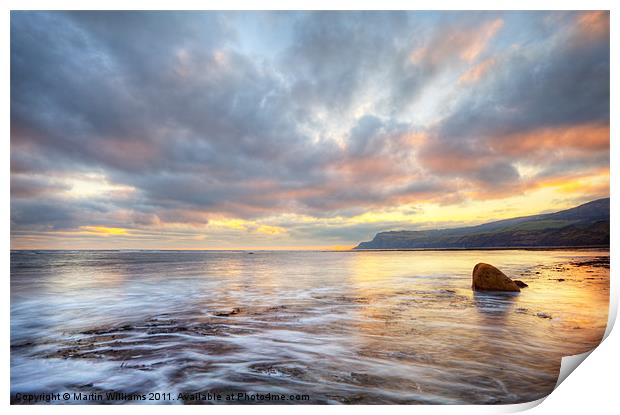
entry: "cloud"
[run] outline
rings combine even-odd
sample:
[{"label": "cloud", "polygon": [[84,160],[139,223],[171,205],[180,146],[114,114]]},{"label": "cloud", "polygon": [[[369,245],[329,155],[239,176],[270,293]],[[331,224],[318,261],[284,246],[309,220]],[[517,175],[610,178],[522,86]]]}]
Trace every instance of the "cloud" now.
[{"label": "cloud", "polygon": [[114,228],[99,226],[81,226],[80,229],[90,234],[105,235],[103,236],[114,235],[124,235],[128,234],[128,230],[121,228]]},{"label": "cloud", "polygon": [[468,84],[475,83],[485,76],[490,69],[495,65],[496,61],[494,58],[489,58],[485,60],[468,69],[459,79],[459,83]]},{"label": "cloud", "polygon": [[610,15],[609,11],[588,11],[580,14],[577,19],[578,30],[580,35],[585,37],[587,42],[601,40],[605,41],[608,40],[610,31]]},{"label": "cloud", "polygon": [[441,33],[430,38],[428,42],[414,50],[410,56],[412,62],[417,65],[431,65],[436,67],[444,65],[448,62],[458,59],[471,63],[477,59],[485,50],[489,42],[504,25],[504,21],[500,17],[495,19],[484,21],[480,24],[479,20],[476,25],[469,21],[460,21],[459,23],[450,25],[446,28],[440,26]]},{"label": "cloud", "polygon": [[419,149],[420,161],[429,173],[463,178],[487,188],[484,197],[495,191],[496,196],[502,196],[505,191],[523,191],[529,187],[522,179],[515,166],[521,163],[535,163],[546,172],[552,165],[556,172],[589,169],[593,166],[608,164],[609,144],[609,37],[572,42],[574,38],[581,35],[581,22],[593,20],[583,13],[571,16],[571,24],[551,32],[548,38],[527,46],[515,45],[504,52],[475,64],[458,79],[460,83],[477,82],[474,88],[463,91],[452,111],[437,124]]},{"label": "cloud", "polygon": [[[333,217],[345,222],[365,212],[412,204],[456,204],[472,198],[491,198],[535,188],[536,177],[562,177],[568,173],[605,167],[609,136],[609,13],[485,13],[323,12],[319,13],[127,12],[12,12],[11,17],[11,110],[12,232],[22,234],[30,230],[82,231],[88,227],[131,229],[130,235],[164,229],[168,232],[201,232],[222,223],[243,223],[243,231],[252,236],[295,237],[297,224],[279,225],[276,218],[293,212],[320,220]],[[353,228],[338,235],[360,235]]]},{"label": "cloud", "polygon": [[[492,75],[476,88],[463,95],[453,112],[442,121],[438,134],[453,140],[469,137],[509,134],[515,132],[538,128],[597,121],[609,122],[609,39],[577,44],[571,41],[579,34],[573,26],[561,27],[542,41],[529,45],[516,45],[496,57],[497,63]],[[573,20],[580,20],[578,15]]]}]

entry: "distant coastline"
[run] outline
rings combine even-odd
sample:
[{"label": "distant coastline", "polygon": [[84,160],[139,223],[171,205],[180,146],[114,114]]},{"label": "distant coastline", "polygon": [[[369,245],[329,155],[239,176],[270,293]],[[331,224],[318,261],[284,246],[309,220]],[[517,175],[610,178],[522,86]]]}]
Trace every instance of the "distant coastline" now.
[{"label": "distant coastline", "polygon": [[553,213],[506,219],[469,227],[413,231],[396,231],[380,232],[370,241],[362,242],[353,249],[357,250],[380,249],[430,249],[447,250],[472,249],[556,248],[599,247],[610,247],[610,198],[605,198],[586,203],[573,208]]},{"label": "distant coastline", "polygon": [[589,250],[598,250],[602,249],[606,250],[610,250],[610,245],[588,245],[586,246],[534,246],[494,247],[476,247],[458,248],[454,247],[440,248],[393,248],[391,249],[387,248],[383,249],[377,248],[354,248],[349,251],[353,252],[391,251],[500,251],[515,250],[538,251],[582,250],[586,251]]}]

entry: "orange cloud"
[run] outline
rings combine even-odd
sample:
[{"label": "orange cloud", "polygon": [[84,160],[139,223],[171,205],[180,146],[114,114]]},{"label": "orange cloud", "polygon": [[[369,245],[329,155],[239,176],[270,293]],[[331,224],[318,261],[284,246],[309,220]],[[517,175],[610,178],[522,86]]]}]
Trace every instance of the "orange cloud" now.
[{"label": "orange cloud", "polygon": [[[548,188],[556,194],[566,193],[575,194],[580,192],[598,196],[606,194],[609,185],[602,178],[608,171],[584,171],[590,160],[603,157],[609,149],[610,130],[608,123],[581,123],[573,126],[541,128],[530,132],[491,136],[472,144],[460,145],[440,140],[430,141],[419,150],[418,155],[418,162],[430,171],[454,179],[453,186],[466,198],[476,200],[496,199],[544,188]],[[574,168],[576,176],[568,176],[564,172],[549,178],[540,178],[539,173],[559,160],[572,160],[583,165]]]},{"label": "orange cloud", "polygon": [[569,127],[543,128],[531,132],[514,134],[498,139],[496,138],[488,141],[488,144],[494,151],[509,155],[519,155],[537,153],[546,153],[550,151],[564,151],[577,150],[581,152],[586,151],[601,151],[609,149],[610,141],[610,126],[606,123],[588,123]]},{"label": "orange cloud", "polygon": [[464,61],[471,63],[485,50],[488,43],[497,33],[502,28],[504,23],[502,19],[499,18],[494,20],[486,22],[480,27],[471,28],[465,27],[455,27],[431,40],[429,44],[421,46],[411,52],[409,59],[414,64],[429,64],[435,66],[439,65],[452,58],[457,57]]},{"label": "orange cloud", "polygon": [[610,19],[608,11],[588,11],[579,15],[577,19],[577,27],[581,35],[582,35],[590,39],[598,39],[606,37],[609,37],[610,29]]},{"label": "orange cloud", "polygon": [[391,160],[384,156],[378,155],[376,156],[371,156],[355,159],[350,159],[343,163],[336,163],[331,167],[334,173],[341,177],[355,181],[357,178],[369,176],[379,176],[383,177],[390,176],[395,176],[402,173],[402,169]]},{"label": "orange cloud", "polygon": [[465,42],[467,46],[461,51],[460,57],[464,60],[471,62],[477,58],[484,50],[489,40],[493,38],[497,32],[501,29],[504,23],[502,19],[496,19],[483,25],[481,29],[475,32],[469,34],[465,34],[465,36],[470,36],[469,42]]},{"label": "orange cloud", "polygon": [[488,71],[491,67],[495,65],[496,61],[494,58],[490,58],[483,61],[472,67],[464,73],[463,73],[459,79],[459,84],[469,84],[474,83],[480,80]]},{"label": "orange cloud", "polygon": [[422,150],[419,161],[423,166],[432,171],[447,174],[453,173],[456,174],[461,173],[474,172],[491,163],[495,158],[493,154],[481,153],[476,155],[476,157],[471,157],[458,150],[453,149],[443,148],[439,143],[431,143]]},{"label": "orange cloud", "polygon": [[115,163],[126,166],[142,166],[147,164],[159,156],[159,150],[157,146],[147,140],[122,137],[116,138],[107,138],[96,143],[97,147],[92,149],[101,156]]}]

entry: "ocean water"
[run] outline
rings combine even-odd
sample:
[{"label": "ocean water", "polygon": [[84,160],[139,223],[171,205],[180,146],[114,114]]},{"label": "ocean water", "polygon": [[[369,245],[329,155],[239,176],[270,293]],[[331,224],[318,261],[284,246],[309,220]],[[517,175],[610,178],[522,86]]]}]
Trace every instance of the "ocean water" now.
[{"label": "ocean water", "polygon": [[[608,250],[503,251],[234,252],[202,251],[12,251],[11,256],[11,393],[72,393],[70,400],[53,403],[76,403],[73,393],[98,394],[114,391],[129,394],[163,393],[157,401],[126,399],[112,403],[198,403],[186,394],[248,394],[236,403],[386,403],[391,404],[514,403],[534,400],[549,394],[557,381],[561,357],[588,351],[599,343],[606,327],[609,297]],[[471,289],[471,272],[476,262],[488,262],[530,285],[518,294],[473,293]],[[264,397],[285,395],[286,401],[270,401]]]}]

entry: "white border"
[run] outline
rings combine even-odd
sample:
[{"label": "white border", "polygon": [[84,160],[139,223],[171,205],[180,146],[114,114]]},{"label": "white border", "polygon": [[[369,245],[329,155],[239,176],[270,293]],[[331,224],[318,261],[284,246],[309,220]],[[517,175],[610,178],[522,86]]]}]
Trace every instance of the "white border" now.
[{"label": "white border", "polygon": [[[10,376],[10,337],[9,332],[10,306],[10,191],[10,135],[9,131],[10,115],[10,73],[10,10],[63,9],[147,9],[170,10],[176,9],[251,10],[257,9],[276,10],[302,9],[345,10],[398,10],[402,9],[423,10],[611,10],[611,74],[618,70],[617,32],[616,2],[598,0],[588,1],[566,0],[561,2],[549,0],[494,1],[484,0],[411,1],[393,0],[372,1],[364,0],[342,0],[337,2],[328,0],[302,1],[267,0],[260,1],[236,0],[213,2],[186,0],[164,1],[158,0],[144,1],[94,0],[86,2],[74,0],[58,0],[53,2],[40,0],[3,1],[5,11],[0,17],[2,24],[2,63],[0,67],[5,93],[0,117],[5,137],[2,143],[1,155],[4,167],[1,184],[5,200],[1,205],[3,234],[2,245],[0,249],[4,274],[3,306],[1,319],[3,339],[2,347],[4,358],[2,362],[3,375],[0,379],[3,406],[9,406]],[[609,413],[611,408],[617,407],[618,361],[615,351],[620,350],[620,336],[616,331],[610,333],[618,308],[618,277],[611,273],[610,323],[606,334],[610,336],[588,356],[587,363],[577,368],[575,374],[568,377],[562,385],[547,398],[530,404],[499,406],[427,406],[418,407],[404,406],[327,406],[321,407],[298,405],[293,410],[302,414],[314,413],[317,409],[325,413],[345,412],[358,414],[385,411],[396,414],[409,414],[413,411],[424,413],[467,413],[478,414],[515,412],[535,406],[531,413],[539,414],[569,412]],[[224,407],[183,407],[184,411],[203,414],[207,411],[229,414],[244,413],[249,410],[260,413],[283,413],[291,411],[291,407],[257,406],[228,406]],[[620,166],[620,160],[617,143],[611,140],[611,197],[612,212],[617,205],[615,201],[616,178],[614,166]],[[121,413],[139,412],[169,413],[171,408],[164,406],[130,406],[116,406],[112,409]],[[10,406],[8,412],[22,414],[57,412],[60,408],[49,406]],[[611,270],[615,270],[617,262],[614,250],[619,246],[618,219],[612,214],[611,221]],[[618,116],[617,95],[617,84],[612,75],[611,84],[611,124],[612,138]],[[83,406],[62,406],[62,413],[76,414],[85,411]],[[110,406],[89,406],[87,411],[95,413],[108,413]]]}]

